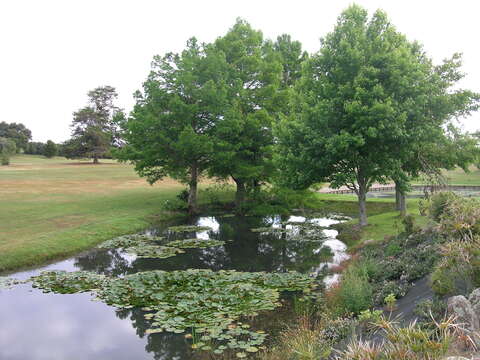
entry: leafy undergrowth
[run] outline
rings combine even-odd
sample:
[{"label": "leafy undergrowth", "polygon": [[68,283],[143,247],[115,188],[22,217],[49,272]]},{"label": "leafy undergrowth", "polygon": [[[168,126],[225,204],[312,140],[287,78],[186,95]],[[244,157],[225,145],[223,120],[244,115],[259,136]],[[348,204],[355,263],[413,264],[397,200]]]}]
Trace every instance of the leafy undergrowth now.
[{"label": "leafy undergrowth", "polygon": [[50,271],[31,278],[34,287],[41,289],[45,292],[72,293],[90,291],[96,294],[97,298],[107,304],[120,308],[141,307],[145,312],[145,317],[150,323],[149,333],[153,333],[166,331],[176,333],[190,332],[186,337],[194,339],[193,348],[209,351],[220,354],[226,351],[234,352],[238,358],[242,358],[261,349],[267,335],[263,330],[252,331],[249,325],[238,321],[250,317],[254,317],[263,311],[275,309],[281,305],[279,298],[281,292],[286,291],[302,292],[307,297],[315,288],[315,280],[306,275],[294,272],[280,273],[249,272],[198,270],[191,269],[184,271],[149,271],[128,275],[122,278],[110,277],[88,272],[76,272]]}]

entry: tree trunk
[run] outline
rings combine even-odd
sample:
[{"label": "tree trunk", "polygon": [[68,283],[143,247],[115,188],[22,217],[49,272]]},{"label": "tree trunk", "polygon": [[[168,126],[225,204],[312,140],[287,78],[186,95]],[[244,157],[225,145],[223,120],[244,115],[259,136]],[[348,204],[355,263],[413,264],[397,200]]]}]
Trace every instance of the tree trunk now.
[{"label": "tree trunk", "polygon": [[403,217],[407,215],[406,199],[406,195],[404,191],[401,191],[400,194],[400,215]]},{"label": "tree trunk", "polygon": [[366,196],[367,190],[366,186],[363,182],[358,184],[358,191],[359,213],[359,225],[362,227],[368,225],[367,217],[366,200]]},{"label": "tree trunk", "polygon": [[401,216],[406,216],[407,211],[406,206],[406,195],[404,189],[403,189],[401,184],[399,181],[395,181],[396,204],[396,210],[399,211]]},{"label": "tree trunk", "polygon": [[396,199],[395,203],[395,207],[397,211],[399,211],[401,210],[401,206],[400,201],[401,201],[401,197],[399,185],[396,181],[395,183],[395,199]]},{"label": "tree trunk", "polygon": [[237,213],[238,212],[242,212],[242,208],[245,200],[246,190],[244,181],[239,179],[234,179],[234,180],[236,184],[235,205]]},{"label": "tree trunk", "polygon": [[190,173],[191,178],[190,179],[189,185],[188,206],[188,210],[190,214],[194,214],[198,212],[197,205],[197,198],[198,176],[198,171],[197,164],[195,164],[191,166]]},{"label": "tree trunk", "polygon": [[93,164],[99,164],[99,161],[97,156],[95,155],[93,158]]}]

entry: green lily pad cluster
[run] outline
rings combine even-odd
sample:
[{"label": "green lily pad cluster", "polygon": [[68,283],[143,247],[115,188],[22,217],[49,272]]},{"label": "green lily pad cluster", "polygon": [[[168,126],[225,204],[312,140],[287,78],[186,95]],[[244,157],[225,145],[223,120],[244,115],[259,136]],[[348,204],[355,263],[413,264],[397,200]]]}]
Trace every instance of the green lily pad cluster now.
[{"label": "green lily pad cluster", "polygon": [[176,333],[192,331],[194,342],[193,348],[210,351],[219,354],[226,350],[237,352],[237,357],[243,357],[258,350],[267,336],[263,331],[254,331],[249,329],[249,325],[239,322],[242,318],[256,316],[260,312],[274,309],[281,305],[278,295],[283,291],[302,291],[307,297],[315,287],[315,281],[306,275],[295,272],[278,273],[222,271],[216,272],[209,270],[190,269],[185,271],[152,271],[136,273],[119,278],[105,276],[87,272],[48,271],[31,278],[34,286],[46,292],[67,293],[90,291],[96,294],[97,298],[107,304],[121,308],[142,307],[145,311],[145,317],[150,323],[149,334],[166,331]]},{"label": "green lily pad cluster", "polygon": [[288,232],[288,229],[284,228],[272,227],[258,227],[260,228],[255,228],[251,229],[251,232],[258,233],[277,233]]},{"label": "green lily pad cluster", "polygon": [[193,232],[208,231],[212,230],[212,228],[207,226],[184,225],[182,226],[173,226],[168,228],[168,231],[171,232],[175,233],[184,232]]},{"label": "green lily pad cluster", "polygon": [[140,244],[124,249],[129,253],[135,255],[139,258],[157,258],[161,259],[175,256],[178,254],[184,253],[184,251],[178,248],[173,247],[169,246],[151,245],[151,244],[140,243]]},{"label": "green lily pad cluster", "polygon": [[165,245],[167,246],[179,248],[204,248],[224,245],[226,243],[223,241],[211,239],[206,240],[204,239],[193,238],[191,239],[187,239],[171,241]]},{"label": "green lily pad cluster", "polygon": [[132,235],[127,235],[118,237],[105,242],[98,247],[103,248],[118,248],[122,249],[128,253],[135,255],[139,258],[159,258],[161,259],[171,257],[185,252],[181,249],[169,246],[163,246],[157,243],[163,239],[163,237],[152,236],[140,234],[134,234]]},{"label": "green lily pad cluster", "polygon": [[118,248],[127,249],[127,248],[138,245],[140,243],[149,243],[163,240],[163,237],[152,236],[141,234],[133,234],[129,235],[126,235],[114,238],[110,240],[104,242],[97,247],[102,248],[111,249]]}]

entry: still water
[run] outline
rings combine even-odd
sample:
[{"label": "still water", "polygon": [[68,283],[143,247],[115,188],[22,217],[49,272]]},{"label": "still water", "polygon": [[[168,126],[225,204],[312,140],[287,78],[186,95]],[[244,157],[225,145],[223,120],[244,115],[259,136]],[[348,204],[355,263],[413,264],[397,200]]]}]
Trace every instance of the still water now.
[{"label": "still water", "polygon": [[[346,219],[338,216],[333,215],[325,217],[282,216],[254,217],[223,216],[217,217],[199,217],[183,223],[171,223],[147,230],[146,234],[161,235],[170,240],[186,238],[216,239],[226,241],[223,246],[200,249],[186,249],[185,253],[167,259],[151,259],[137,258],[120,250],[94,249],[71,258],[40,268],[8,275],[14,278],[25,279],[38,274],[44,270],[89,271],[113,276],[117,276],[151,270],[182,270],[191,268],[221,270],[283,272],[291,270],[318,275],[323,269],[333,267],[348,258],[345,244],[336,239],[337,231],[328,227]],[[45,294],[26,283],[9,289],[0,289],[0,360],[124,360],[158,359],[173,360],[196,359],[198,355],[191,350],[188,342],[183,335],[167,333],[155,334],[146,334],[147,324],[140,309],[118,310],[101,302],[92,301],[90,293],[72,294]],[[213,230],[192,233],[171,233],[166,230],[168,226],[186,224],[208,226]],[[312,224],[316,230],[315,241],[302,241],[303,236],[309,236],[300,224]],[[262,227],[282,227],[289,231],[258,233],[250,229]],[[336,280],[336,275],[329,275],[324,280],[327,286]]]}]

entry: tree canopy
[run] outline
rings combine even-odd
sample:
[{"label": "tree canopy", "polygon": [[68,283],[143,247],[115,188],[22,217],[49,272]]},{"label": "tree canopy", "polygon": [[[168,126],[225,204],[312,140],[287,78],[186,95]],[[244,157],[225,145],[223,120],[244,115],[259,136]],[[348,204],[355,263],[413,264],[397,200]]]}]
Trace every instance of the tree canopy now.
[{"label": "tree canopy", "polygon": [[298,86],[295,104],[297,111],[278,127],[279,145],[279,163],[286,182],[294,186],[303,188],[317,182],[328,182],[334,187],[346,186],[357,193],[359,200],[361,225],[367,225],[366,206],[366,194],[374,182],[383,183],[400,174],[406,163],[413,160],[412,153],[428,134],[442,133],[442,127],[447,119],[467,109],[471,105],[472,93],[460,92],[446,99],[451,85],[457,78],[450,61],[439,67],[434,67],[418,43],[410,42],[394,28],[383,11],[376,11],[370,19],[366,10],[354,4],[341,14],[333,31],[322,40],[320,52],[308,59]]},{"label": "tree canopy", "polygon": [[272,127],[278,107],[278,91],[282,77],[282,64],[270,46],[266,46],[261,32],[253,29],[249,24],[239,18],[234,26],[224,36],[217,39],[213,45],[215,50],[222,54],[226,63],[226,70],[222,75],[226,85],[227,103],[222,112],[222,117],[214,129],[214,149],[212,161],[208,171],[210,175],[222,178],[231,177],[235,182],[237,187],[236,200],[237,209],[241,208],[247,192],[258,187],[260,183],[269,179],[274,171],[272,159],[274,140],[272,132]]},{"label": "tree canopy", "polygon": [[3,137],[0,137],[0,161],[1,165],[9,165],[10,163],[10,157],[16,153],[16,146],[15,142],[11,139]]},{"label": "tree canopy", "polygon": [[25,125],[18,123],[12,123],[0,122],[0,137],[6,138],[10,139],[15,142],[16,147],[16,151],[25,150],[27,147],[29,141],[32,137],[31,131],[25,127]]},{"label": "tree canopy", "polygon": [[48,140],[44,148],[43,155],[48,158],[52,158],[52,157],[56,156],[58,151],[57,146],[52,140]]},{"label": "tree canopy", "polygon": [[92,158],[94,163],[98,163],[98,159],[108,154],[112,146],[116,146],[118,139],[115,118],[123,116],[122,111],[113,104],[118,95],[113,87],[109,86],[102,86],[94,89],[88,92],[89,105],[73,113],[72,130],[72,138],[64,143],[64,151],[67,158]]},{"label": "tree canopy", "polygon": [[116,154],[119,159],[133,162],[138,173],[152,183],[157,181],[168,175],[189,185],[188,207],[191,213],[196,211],[197,180],[210,164],[213,154],[212,132],[226,106],[226,84],[222,75],[226,66],[223,56],[215,51],[211,46],[199,43],[193,38],[188,41],[186,49],[180,54],[170,53],[162,57],[156,56],[152,64],[152,70],[143,85],[143,92],[136,92],[136,105],[129,118],[120,122],[122,136],[126,143]]}]

